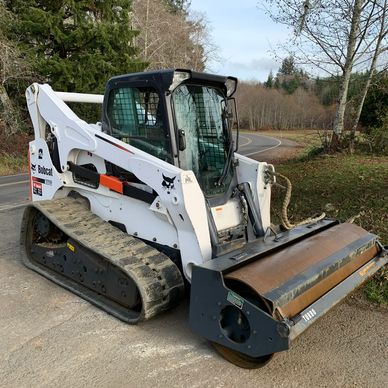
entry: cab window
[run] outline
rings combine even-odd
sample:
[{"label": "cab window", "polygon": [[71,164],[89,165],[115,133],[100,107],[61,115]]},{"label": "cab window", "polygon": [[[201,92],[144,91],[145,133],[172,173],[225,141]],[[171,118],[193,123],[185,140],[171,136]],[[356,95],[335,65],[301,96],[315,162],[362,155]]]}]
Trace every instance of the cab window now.
[{"label": "cab window", "polygon": [[113,136],[135,147],[161,159],[168,162],[172,163],[170,140],[164,121],[162,104],[159,95],[155,89],[148,87],[126,87],[112,90],[109,97],[107,113],[111,131]]},{"label": "cab window", "polygon": [[221,194],[227,190],[233,176],[233,169],[229,167],[224,185],[217,184],[231,158],[231,140],[228,125],[225,119],[225,97],[219,89],[209,86],[200,85],[182,84],[175,89],[172,96],[177,128],[185,132],[186,147],[184,151],[180,153],[180,168],[193,171],[203,191],[209,196]]}]

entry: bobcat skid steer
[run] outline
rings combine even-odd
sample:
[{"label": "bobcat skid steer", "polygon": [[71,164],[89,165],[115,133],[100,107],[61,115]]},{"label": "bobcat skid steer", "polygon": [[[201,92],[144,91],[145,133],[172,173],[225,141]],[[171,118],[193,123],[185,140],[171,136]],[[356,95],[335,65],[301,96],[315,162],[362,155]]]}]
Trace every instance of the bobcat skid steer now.
[{"label": "bobcat skid steer", "polygon": [[[238,79],[183,70],[165,70],[117,76],[109,80],[104,96],[97,95],[56,92],[47,84],[33,84],[25,92],[36,138],[29,145],[31,204],[25,209],[21,233],[22,257],[27,266],[122,320],[134,324],[153,317],[177,304],[182,297],[185,285],[190,287],[190,325],[195,332],[211,341],[222,356],[240,367],[255,368],[267,363],[274,353],[288,349],[293,340],[388,261],[387,252],[374,235],[353,224],[340,223],[329,219],[320,219],[274,234],[270,219],[270,197],[276,174],[272,165],[250,159],[237,153],[236,141],[232,137],[231,122],[237,113],[233,97]],[[81,102],[102,104],[101,123],[89,124],[78,117],[65,102]]]}]

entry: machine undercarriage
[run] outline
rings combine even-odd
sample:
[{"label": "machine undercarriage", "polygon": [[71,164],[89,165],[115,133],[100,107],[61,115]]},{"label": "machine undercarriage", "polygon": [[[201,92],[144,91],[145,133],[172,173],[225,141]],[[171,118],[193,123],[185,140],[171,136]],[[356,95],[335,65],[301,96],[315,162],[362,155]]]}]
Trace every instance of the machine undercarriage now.
[{"label": "machine undercarriage", "polygon": [[104,221],[89,211],[87,200],[80,198],[67,198],[37,203],[28,207],[24,214],[21,235],[23,258],[25,265],[67,288],[120,319],[131,324],[150,318],[178,304],[182,297],[184,288],[182,275],[176,265],[161,252]]}]

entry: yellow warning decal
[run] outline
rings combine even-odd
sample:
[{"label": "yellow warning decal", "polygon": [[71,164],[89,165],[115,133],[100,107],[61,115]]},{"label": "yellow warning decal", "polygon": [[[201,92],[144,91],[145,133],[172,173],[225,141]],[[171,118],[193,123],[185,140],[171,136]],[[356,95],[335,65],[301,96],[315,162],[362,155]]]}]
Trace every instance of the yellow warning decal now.
[{"label": "yellow warning decal", "polygon": [[362,277],[366,275],[366,274],[371,268],[371,267],[375,266],[375,262],[372,262],[360,271],[359,270],[359,275],[363,276]]},{"label": "yellow warning decal", "polygon": [[73,252],[75,252],[75,248],[71,243],[67,242],[67,248]]}]

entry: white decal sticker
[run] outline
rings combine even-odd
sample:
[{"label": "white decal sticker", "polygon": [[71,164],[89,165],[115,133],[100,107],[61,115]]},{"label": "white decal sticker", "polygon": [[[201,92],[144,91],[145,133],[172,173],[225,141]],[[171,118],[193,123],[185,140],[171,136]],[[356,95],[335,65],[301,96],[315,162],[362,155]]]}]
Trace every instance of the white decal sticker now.
[{"label": "white decal sticker", "polygon": [[317,314],[315,310],[313,309],[310,310],[306,313],[302,315],[302,317],[306,322],[310,320],[316,316]]}]

